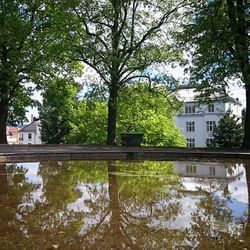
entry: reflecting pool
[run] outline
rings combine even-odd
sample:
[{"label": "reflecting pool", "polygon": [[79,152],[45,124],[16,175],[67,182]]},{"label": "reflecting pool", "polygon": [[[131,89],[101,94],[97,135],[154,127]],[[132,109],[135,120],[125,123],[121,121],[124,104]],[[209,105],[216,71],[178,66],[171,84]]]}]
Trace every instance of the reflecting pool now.
[{"label": "reflecting pool", "polygon": [[247,249],[250,244],[249,192],[250,184],[250,162],[237,163],[233,162],[217,162],[151,161],[130,162],[118,161],[55,161],[51,162],[0,164],[0,249]]}]

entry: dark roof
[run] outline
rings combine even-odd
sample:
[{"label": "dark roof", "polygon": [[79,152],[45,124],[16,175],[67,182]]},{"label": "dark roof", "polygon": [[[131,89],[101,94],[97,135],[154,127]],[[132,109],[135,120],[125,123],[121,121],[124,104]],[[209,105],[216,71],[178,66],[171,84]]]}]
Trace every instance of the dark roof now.
[{"label": "dark roof", "polygon": [[242,104],[239,100],[238,98],[234,98],[229,96],[227,100],[239,105],[242,106]]},{"label": "dark roof", "polygon": [[180,89],[194,89],[195,87],[193,85],[189,84],[181,84],[177,87]]},{"label": "dark roof", "polygon": [[22,128],[19,132],[36,132],[36,126],[37,128],[36,121],[33,121],[33,122],[29,124]]}]

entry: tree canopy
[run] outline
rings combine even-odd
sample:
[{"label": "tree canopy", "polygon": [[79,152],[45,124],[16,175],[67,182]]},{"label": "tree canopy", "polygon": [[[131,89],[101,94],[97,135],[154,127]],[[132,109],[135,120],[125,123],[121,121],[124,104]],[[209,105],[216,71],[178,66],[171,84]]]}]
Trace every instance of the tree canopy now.
[{"label": "tree canopy", "polygon": [[[180,107],[180,104],[164,85],[157,85],[153,86],[145,83],[140,83],[138,82],[124,87],[119,97],[118,113],[117,120],[117,141],[120,142],[120,137],[121,133],[144,133],[143,145],[157,146],[161,145],[168,146],[185,146],[185,140],[179,129],[175,127],[174,118]],[[102,92],[100,97],[98,89],[93,92],[87,93],[84,99],[79,101],[74,114],[74,118],[70,123],[71,129],[70,133],[66,138],[66,143],[100,144],[104,144],[106,136],[107,116],[108,112],[107,107],[107,98]]]},{"label": "tree canopy", "polygon": [[40,15],[42,11],[42,2],[37,1],[34,3],[27,1],[19,2],[21,1],[1,1],[0,4],[0,80],[0,143],[7,143],[5,128],[8,118],[9,109],[13,102],[16,96],[24,95],[23,94],[26,90],[25,84],[29,79],[31,70],[34,68],[38,58],[37,47],[38,45],[36,37],[39,32],[40,32],[43,20],[43,16]]},{"label": "tree canopy", "polygon": [[97,100],[91,99],[85,99],[80,101],[79,102],[77,108],[75,109],[74,118],[70,123],[71,129],[70,134],[66,138],[66,143],[80,144],[78,143],[87,144],[105,144],[106,133],[107,129],[106,130],[107,122],[107,102],[102,102]]},{"label": "tree canopy", "polygon": [[165,85],[160,84],[153,86],[149,84],[141,83],[137,83],[133,85],[125,86],[119,98],[118,115],[118,133],[130,132],[143,133],[144,137],[143,141],[144,145],[159,146],[185,146],[185,140],[179,129],[175,126],[174,118],[181,106],[181,103],[175,99],[174,94],[169,92]]},{"label": "tree canopy", "polygon": [[47,82],[47,86],[43,90],[42,94],[43,98],[43,102],[42,105],[39,105],[39,115],[41,122],[41,140],[46,143],[54,143],[56,144],[65,142],[65,136],[70,133],[71,123],[75,116],[75,112],[77,104],[77,96],[79,85],[73,80],[75,79],[71,79],[56,77],[58,78],[51,79]]},{"label": "tree canopy", "polygon": [[214,141],[215,146],[231,148],[234,147],[240,147],[243,139],[243,127],[239,117],[237,117],[229,110],[220,121],[219,121],[217,126],[215,126],[213,133]]},{"label": "tree canopy", "polygon": [[100,76],[102,81],[106,86],[109,92],[107,130],[107,144],[116,144],[116,126],[118,102],[119,94],[123,86],[131,80],[139,76],[146,77],[143,73],[146,68],[156,63],[174,61],[179,55],[171,50],[169,34],[170,30],[174,28],[172,21],[186,1],[136,0],[123,1],[119,0],[91,1],[62,1],[60,3],[61,8],[58,12],[59,16],[63,13],[65,23],[60,22],[58,29],[63,30],[67,39],[72,45],[72,49],[77,54],[75,59],[83,62],[93,68]]},{"label": "tree canopy", "polygon": [[191,59],[191,67],[189,68],[191,76],[191,83],[195,84],[201,94],[200,98],[208,100],[213,93],[221,93],[222,96],[226,97],[226,90],[230,81],[236,83],[240,80],[246,91],[246,114],[243,147],[250,148],[250,70],[249,53],[249,25],[250,21],[249,8],[249,1],[245,0],[233,1],[235,0],[217,0],[207,1],[203,0],[192,3],[194,4],[184,12],[186,18],[184,27],[179,38],[187,53]]},{"label": "tree canopy", "polygon": [[[55,25],[56,19],[53,15],[53,3],[41,0],[33,1],[25,0],[9,1],[1,0],[0,3],[0,92],[0,143],[7,143],[6,132],[6,123],[12,124],[25,120],[25,108],[32,103],[31,94],[36,86],[40,87],[45,86],[48,78],[56,74],[70,74],[75,73],[76,63],[69,60],[68,54],[70,50],[65,48],[67,44],[63,43],[63,38],[60,32],[55,30]],[[31,88],[31,83],[36,84]]]}]

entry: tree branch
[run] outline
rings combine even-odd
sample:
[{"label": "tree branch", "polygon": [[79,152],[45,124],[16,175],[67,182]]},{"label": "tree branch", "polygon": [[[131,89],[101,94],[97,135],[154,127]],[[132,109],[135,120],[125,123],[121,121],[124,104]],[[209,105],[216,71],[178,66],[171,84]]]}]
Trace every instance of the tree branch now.
[{"label": "tree branch", "polygon": [[81,61],[85,63],[97,72],[107,85],[109,86],[110,83],[109,82],[102,71],[95,65],[92,63],[87,59],[82,56],[81,57]]},{"label": "tree branch", "polygon": [[120,85],[123,86],[124,86],[125,83],[137,78],[143,78],[147,79],[151,84],[151,80],[150,76],[144,75],[135,75],[130,77],[129,77],[124,80],[120,81]]},{"label": "tree branch", "polygon": [[[137,43],[133,46],[132,41],[134,35],[134,31],[131,35],[131,42],[130,47],[126,52],[125,50],[124,57],[125,57],[120,69],[121,72],[122,70],[132,55],[150,36],[154,32],[162,26],[169,17],[169,16],[175,12],[180,8],[184,6],[183,4],[187,1],[185,0],[184,0],[178,4],[170,11],[166,13],[161,17],[159,22],[154,26],[147,30],[147,31]],[[133,27],[132,30],[133,32]]]},{"label": "tree branch", "polygon": [[[79,19],[83,19],[82,21],[85,28],[86,34],[91,37],[94,37],[101,42],[101,43],[106,49],[107,50],[108,50],[108,46],[105,42],[100,36],[101,35],[95,34],[97,33],[90,32],[90,30],[86,20],[83,16],[84,16],[84,13],[82,13],[82,16],[80,15],[78,11],[74,8],[74,10],[76,14]],[[81,35],[81,37],[84,41],[86,39]],[[88,12],[86,11],[88,10],[85,10],[87,14],[87,16],[89,16]],[[90,21],[92,20],[89,17]],[[111,26],[109,25],[108,25],[109,27]],[[79,31],[78,34],[80,33]]]}]

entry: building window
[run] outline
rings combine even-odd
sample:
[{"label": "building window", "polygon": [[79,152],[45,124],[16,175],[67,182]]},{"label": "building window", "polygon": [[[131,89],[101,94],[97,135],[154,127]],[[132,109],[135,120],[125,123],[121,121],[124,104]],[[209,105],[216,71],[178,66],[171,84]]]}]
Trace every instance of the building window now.
[{"label": "building window", "polygon": [[191,148],[195,147],[195,139],[193,138],[188,138],[187,141],[187,147]]},{"label": "building window", "polygon": [[195,113],[195,105],[186,105],[185,108],[185,113],[190,113],[188,114],[192,113]]},{"label": "building window", "polygon": [[214,112],[214,104],[209,104],[208,107],[208,112],[211,112],[209,113]]},{"label": "building window", "polygon": [[209,168],[209,172],[210,176],[215,176],[216,175],[216,171],[215,166],[210,166]]},{"label": "building window", "polygon": [[194,132],[195,130],[195,122],[191,121],[192,122],[186,122],[186,131],[189,132]]},{"label": "building window", "polygon": [[196,174],[196,166],[192,165],[186,165],[186,173],[189,174]]},{"label": "building window", "polygon": [[31,140],[32,138],[32,134],[30,132],[28,135],[28,140]]},{"label": "building window", "polygon": [[214,139],[212,138],[207,138],[206,141],[206,146],[209,147],[213,147],[214,145]]},{"label": "building window", "polygon": [[215,121],[206,121],[206,131],[208,132],[212,132],[213,131],[216,124]]},{"label": "building window", "polygon": [[23,141],[23,134],[20,134],[19,140],[22,141]]}]

